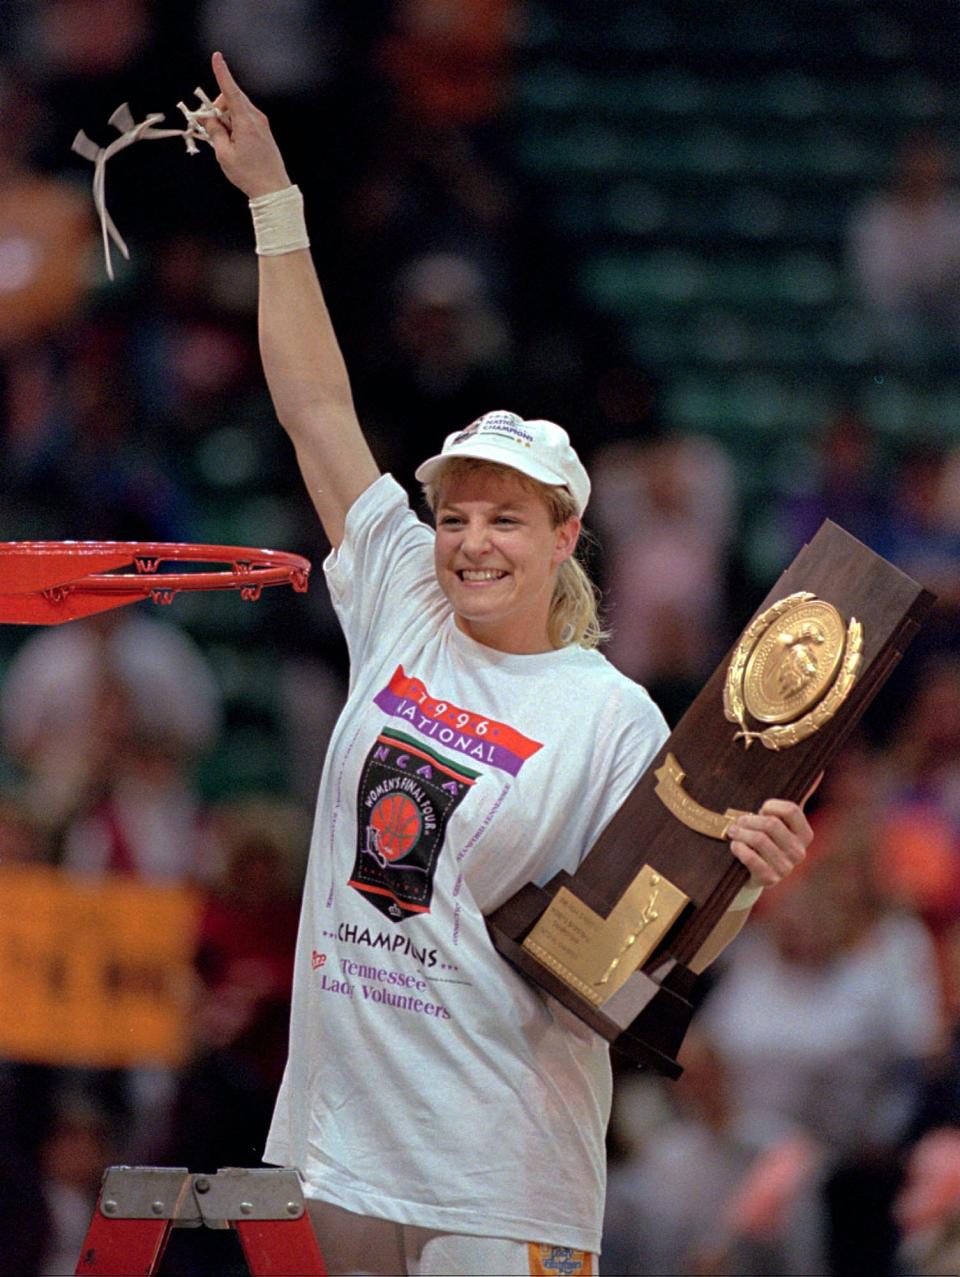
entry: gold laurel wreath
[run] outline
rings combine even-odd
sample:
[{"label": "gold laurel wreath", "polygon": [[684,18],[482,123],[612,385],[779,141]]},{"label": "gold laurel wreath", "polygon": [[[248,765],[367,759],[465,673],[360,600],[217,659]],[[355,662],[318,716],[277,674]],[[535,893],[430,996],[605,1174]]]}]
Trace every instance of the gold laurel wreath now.
[{"label": "gold laurel wreath", "polygon": [[758,616],[742,635],[728,670],[723,692],[724,714],[728,721],[737,722],[742,730],[734,739],[744,737],[747,741],[747,749],[758,734],[749,732],[745,722],[746,709],[741,690],[743,685],[746,666],[750,654],[757,641],[776,619],[797,604],[811,600],[816,597],[812,592],[800,591],[780,600]]},{"label": "gold laurel wreath", "polygon": [[728,721],[739,723],[740,729],[733,739],[744,739],[746,749],[758,738],[766,748],[776,751],[793,746],[814,733],[833,716],[853,687],[862,658],[863,642],[862,624],[852,617],[848,624],[842,665],[830,691],[811,711],[793,723],[769,727],[761,731],[748,730],[742,689],[747,661],[758,640],[774,621],[797,604],[814,599],[816,595],[802,590],[780,600],[758,616],[743,634],[729,666],[723,692],[724,714]]}]

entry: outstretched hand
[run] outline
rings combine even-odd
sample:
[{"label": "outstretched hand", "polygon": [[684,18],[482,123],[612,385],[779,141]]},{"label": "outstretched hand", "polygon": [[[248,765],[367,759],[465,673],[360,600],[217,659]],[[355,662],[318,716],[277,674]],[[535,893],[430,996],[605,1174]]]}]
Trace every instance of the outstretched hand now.
[{"label": "outstretched hand", "polygon": [[212,118],[204,121],[220,165],[227,178],[251,199],[288,187],[290,183],[282,156],[272,135],[267,116],[254,105],[236,82],[222,54],[216,51],[212,57],[212,67],[220,92],[213,105],[221,111],[221,118]]},{"label": "outstretched hand", "polygon": [[800,804],[778,799],[768,799],[757,813],[746,813],[738,817],[728,831],[732,853],[751,872],[750,886],[772,887],[792,872],[803,860],[813,837],[813,832],[803,808],[822,778],[822,773]]}]

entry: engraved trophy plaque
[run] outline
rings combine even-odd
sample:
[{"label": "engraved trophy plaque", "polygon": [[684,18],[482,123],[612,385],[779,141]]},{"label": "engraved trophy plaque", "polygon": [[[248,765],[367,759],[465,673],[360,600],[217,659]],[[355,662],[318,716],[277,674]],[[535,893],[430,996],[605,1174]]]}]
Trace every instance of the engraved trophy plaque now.
[{"label": "engraved trophy plaque", "polygon": [[682,1071],[675,1058],[693,1012],[690,998],[695,978],[688,966],[749,876],[725,844],[727,829],[739,811],[755,811],[770,796],[800,801],[894,668],[935,600],[932,594],[828,520],[782,575],[728,656],[708,682],[573,876],[561,871],[543,887],[529,883],[486,919],[492,940],[502,957],[635,1061],[674,1078]]}]

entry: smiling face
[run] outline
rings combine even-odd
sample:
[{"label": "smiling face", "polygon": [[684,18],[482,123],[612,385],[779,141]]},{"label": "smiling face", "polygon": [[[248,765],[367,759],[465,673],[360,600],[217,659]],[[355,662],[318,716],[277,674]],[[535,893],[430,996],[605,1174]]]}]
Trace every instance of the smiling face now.
[{"label": "smiling face", "polygon": [[547,625],[559,565],[574,552],[581,521],[573,517],[555,527],[547,506],[535,483],[504,467],[484,466],[441,478],[436,509],[435,565],[438,581],[454,610],[457,627],[477,641],[504,652],[531,653],[552,650]]}]

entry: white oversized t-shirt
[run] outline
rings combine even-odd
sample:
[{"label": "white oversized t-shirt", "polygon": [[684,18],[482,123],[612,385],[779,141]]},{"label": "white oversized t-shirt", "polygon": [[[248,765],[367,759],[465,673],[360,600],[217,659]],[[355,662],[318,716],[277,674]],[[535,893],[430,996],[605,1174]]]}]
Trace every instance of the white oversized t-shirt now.
[{"label": "white oversized t-shirt", "polygon": [[599,1250],[605,1175],[604,1139],[611,1088],[607,1043],[515,972],[492,947],[483,918],[530,880],[543,884],[559,870],[574,871],[666,738],[666,723],[648,696],[595,652],[576,647],[535,655],[506,654],[479,644],[460,631],[434,576],[432,530],[414,516],[398,483],[384,475],[362,494],[348,513],[343,543],[325,564],[331,594],[347,638],[351,664],[349,698],[330,743],[321,783],[297,949],[289,1056],[264,1159],[300,1168],[309,1194],[359,1213],[433,1229]]}]

